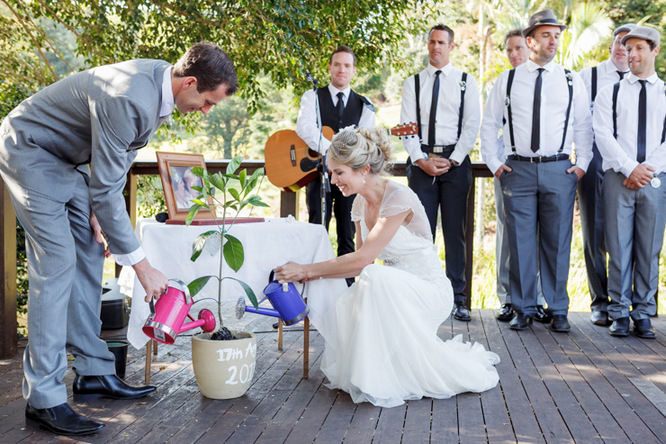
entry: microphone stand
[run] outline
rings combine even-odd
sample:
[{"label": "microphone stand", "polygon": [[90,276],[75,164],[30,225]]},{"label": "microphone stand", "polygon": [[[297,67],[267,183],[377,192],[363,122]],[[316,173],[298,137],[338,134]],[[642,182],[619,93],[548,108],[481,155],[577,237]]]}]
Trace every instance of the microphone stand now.
[{"label": "microphone stand", "polygon": [[313,84],[313,91],[315,95],[315,102],[316,120],[318,124],[319,132],[319,136],[317,150],[322,156],[318,164],[318,168],[321,176],[321,189],[320,191],[321,205],[322,225],[327,229],[327,211],[326,198],[328,193],[330,193],[330,183],[326,163],[326,153],[322,152],[323,128],[317,91],[317,80],[309,76],[309,77]]}]

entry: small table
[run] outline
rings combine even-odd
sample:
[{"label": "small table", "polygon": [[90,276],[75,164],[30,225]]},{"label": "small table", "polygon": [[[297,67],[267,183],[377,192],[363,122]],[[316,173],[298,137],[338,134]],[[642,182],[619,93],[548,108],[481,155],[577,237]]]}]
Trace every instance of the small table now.
[{"label": "small table", "polygon": [[[268,219],[264,222],[236,224],[227,231],[244,244],[245,260],[243,267],[236,273],[225,264],[223,268],[223,275],[240,279],[251,287],[260,300],[263,296],[263,289],[267,285],[270,271],[285,262],[312,263],[326,260],[336,257],[324,226],[300,222],[290,218]],[[187,284],[199,276],[208,275],[217,275],[219,264],[219,253],[211,256],[205,250],[195,262],[190,261],[193,240],[200,234],[216,227],[208,225],[169,225],[148,219],[138,221],[135,232],[150,264],[170,278],[177,278]],[[132,296],[132,306],[127,335],[129,342],[138,349],[144,346],[150,339],[143,333],[142,328],[150,313],[149,305],[144,300],[145,292],[131,266],[122,268],[118,281],[122,293]],[[330,302],[347,287],[344,279],[323,279],[308,282],[304,288],[302,296],[307,299],[310,310],[330,310]],[[235,281],[228,279],[223,281],[222,297],[224,301],[235,301],[244,293]],[[195,298],[217,297],[216,280],[212,280]],[[304,377],[307,377],[308,336],[306,332],[304,351]]]}]

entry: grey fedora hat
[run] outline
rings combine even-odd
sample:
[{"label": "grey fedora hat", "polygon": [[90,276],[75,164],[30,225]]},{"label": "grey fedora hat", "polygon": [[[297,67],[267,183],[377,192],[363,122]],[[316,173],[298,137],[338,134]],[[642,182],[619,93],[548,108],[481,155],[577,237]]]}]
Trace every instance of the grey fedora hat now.
[{"label": "grey fedora hat", "polygon": [[627,23],[620,26],[614,30],[613,35],[614,37],[618,35],[619,33],[624,32],[629,32],[636,28],[638,26],[632,23]]},{"label": "grey fedora hat", "polygon": [[528,22],[528,26],[522,32],[524,37],[528,37],[535,28],[542,26],[555,26],[559,27],[562,32],[568,26],[558,23],[556,17],[551,9],[545,9],[534,14],[529,18]]},{"label": "grey fedora hat", "polygon": [[633,38],[637,38],[645,40],[652,43],[656,46],[660,46],[660,34],[658,30],[650,27],[642,26],[637,26],[622,38],[622,42],[623,46],[629,39]]}]

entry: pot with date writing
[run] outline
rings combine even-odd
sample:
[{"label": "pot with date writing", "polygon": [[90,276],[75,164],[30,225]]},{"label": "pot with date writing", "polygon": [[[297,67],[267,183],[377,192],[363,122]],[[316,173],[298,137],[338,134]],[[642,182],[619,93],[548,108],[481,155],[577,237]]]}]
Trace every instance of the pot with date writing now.
[{"label": "pot with date writing", "polygon": [[195,378],[203,396],[213,399],[227,399],[236,398],[244,395],[251,384],[254,375],[256,359],[256,338],[253,333],[241,331],[231,331],[235,339],[215,340],[210,338],[218,333],[203,333],[192,336],[192,359]]}]

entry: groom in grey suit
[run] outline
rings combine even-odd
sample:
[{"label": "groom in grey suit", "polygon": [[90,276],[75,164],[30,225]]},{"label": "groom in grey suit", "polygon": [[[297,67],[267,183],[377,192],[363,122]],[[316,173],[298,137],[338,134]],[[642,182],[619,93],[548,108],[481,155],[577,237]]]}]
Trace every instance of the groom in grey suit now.
[{"label": "groom in grey suit", "polygon": [[155,387],[131,387],[115,375],[114,358],[100,337],[101,284],[104,258],[112,253],[117,264],[133,266],[148,298],[157,298],[167,287],[167,277],[149,264],[135,237],[122,193],[127,174],[138,149],[145,146],[175,106],[182,114],[197,111],[206,112],[237,90],[237,81],[232,62],[222,50],[212,43],[203,42],[192,45],[175,66],[160,60],[135,60],[94,68],[74,74],[49,86],[24,101],[5,118],[0,127],[0,173],[9,191],[18,220],[25,229],[29,279],[28,323],[29,339],[24,356],[23,394],[26,400],[26,422],[62,434],[79,435],[97,432],[105,425],[74,412],[67,403],[67,390],[62,380],[67,368],[67,348],[75,356],[74,394],[83,397],[103,396],[118,399],[135,399],[154,391]]}]

